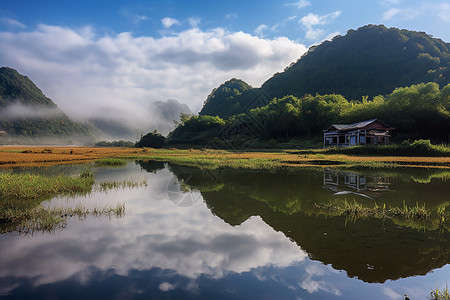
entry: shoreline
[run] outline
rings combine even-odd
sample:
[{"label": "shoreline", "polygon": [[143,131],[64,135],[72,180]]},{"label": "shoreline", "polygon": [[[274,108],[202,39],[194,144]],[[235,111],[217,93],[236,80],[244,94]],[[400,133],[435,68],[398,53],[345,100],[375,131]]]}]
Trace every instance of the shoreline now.
[{"label": "shoreline", "polygon": [[235,152],[224,150],[202,149],[171,149],[98,147],[24,146],[0,146],[0,168],[5,169],[19,167],[23,168],[34,167],[43,167],[61,164],[78,164],[90,162],[104,158],[116,158],[140,160],[150,160],[166,162],[209,169],[215,169],[221,167],[255,169],[273,169],[287,167],[291,168],[314,167],[361,168],[431,168],[450,169],[450,157],[418,157],[396,156],[358,156],[354,155],[317,153],[318,154],[305,154],[291,153],[296,150],[278,150],[264,149],[246,152]]}]

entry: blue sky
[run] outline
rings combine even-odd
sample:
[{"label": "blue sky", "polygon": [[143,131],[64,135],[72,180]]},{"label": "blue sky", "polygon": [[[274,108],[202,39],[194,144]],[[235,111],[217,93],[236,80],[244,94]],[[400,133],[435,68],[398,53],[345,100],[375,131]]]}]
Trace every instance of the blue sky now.
[{"label": "blue sky", "polygon": [[[41,24],[45,24],[73,28],[92,26],[101,34],[117,34],[123,32],[131,32],[136,36],[149,36],[156,37],[191,28],[194,24],[204,30],[220,27],[232,32],[241,31],[254,34],[262,34],[256,28],[267,28],[262,31],[264,37],[271,38],[278,36],[285,36],[292,40],[304,43],[308,46],[326,37],[325,33],[333,34],[337,32],[344,34],[349,29],[354,29],[367,24],[378,24],[426,32],[445,41],[450,41],[450,1],[387,0],[369,1],[347,0],[295,0],[275,1],[271,0],[249,1],[184,1],[180,0],[144,1],[67,1],[49,0],[43,1],[3,0],[0,6],[1,28],[5,30],[13,30],[15,26],[8,21],[15,20],[30,30]],[[306,35],[311,24],[314,30],[322,30],[324,34],[308,39]],[[162,22],[163,18],[172,18],[175,22],[168,31]],[[306,24],[308,15],[311,22]]]},{"label": "blue sky", "polygon": [[276,72],[282,71],[287,65],[296,60],[312,45],[367,24],[383,24],[387,26],[425,32],[450,43],[450,0],[425,1],[413,0],[383,0],[371,1],[349,0],[220,1],[190,1],[172,0],[150,1],[87,1],[83,0],[71,1],[50,0],[44,1],[1,0],[0,8],[0,65],[12,67],[31,78],[41,89],[72,117],[83,118],[107,109],[120,112],[117,117],[124,117],[127,113],[137,120],[136,109],[154,101],[162,101],[172,98],[188,104],[193,111],[198,111],[213,88],[233,77],[240,78],[254,86],[259,86]]}]

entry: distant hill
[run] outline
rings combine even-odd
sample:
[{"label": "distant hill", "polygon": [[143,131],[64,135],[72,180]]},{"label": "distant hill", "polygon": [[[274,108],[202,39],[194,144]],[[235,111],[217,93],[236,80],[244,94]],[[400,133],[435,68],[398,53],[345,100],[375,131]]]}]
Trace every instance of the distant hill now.
[{"label": "distant hill", "polygon": [[102,139],[115,139],[138,140],[141,134],[145,134],[156,129],[161,134],[165,135],[175,128],[175,121],[178,122],[180,118],[180,113],[193,114],[189,106],[173,99],[169,99],[165,101],[156,101],[150,104],[147,108],[146,113],[148,117],[144,124],[131,123],[127,120],[111,119],[106,113],[104,117],[97,117],[88,120],[88,123],[92,124],[92,130],[96,136]]},{"label": "distant hill", "polygon": [[169,99],[165,101],[156,101],[151,104],[149,109],[152,114],[160,116],[159,120],[159,124],[156,124],[156,129],[161,133],[165,135],[175,128],[175,122],[180,122],[180,114],[191,114],[193,113],[189,106],[174,99]]},{"label": "distant hill", "polygon": [[0,67],[0,130],[7,133],[2,135],[2,140],[6,140],[13,141],[14,137],[25,138],[40,138],[45,137],[54,138],[52,141],[66,137],[72,140],[79,138],[87,140],[92,140],[90,132],[85,126],[73,121],[59,109],[57,105],[50,99],[46,97],[38,87],[27,77],[20,74],[15,70],[7,67]]},{"label": "distant hill", "polygon": [[319,45],[313,47],[296,62],[287,67],[284,72],[278,73],[264,83],[260,89],[243,88],[236,93],[230,89],[237,83],[246,86],[245,82],[232,79],[213,91],[206,101],[200,114],[227,117],[241,113],[243,107],[265,106],[259,105],[260,101],[255,101],[260,94],[271,99],[275,97],[280,98],[287,95],[301,97],[307,94],[339,94],[350,100],[361,100],[363,96],[373,97],[390,93],[397,87],[403,87],[424,82],[436,82],[442,87],[450,83],[450,44],[421,32],[403,30],[382,26],[368,25],[355,30],[349,30],[345,36],[335,36],[332,41],[326,41]]}]

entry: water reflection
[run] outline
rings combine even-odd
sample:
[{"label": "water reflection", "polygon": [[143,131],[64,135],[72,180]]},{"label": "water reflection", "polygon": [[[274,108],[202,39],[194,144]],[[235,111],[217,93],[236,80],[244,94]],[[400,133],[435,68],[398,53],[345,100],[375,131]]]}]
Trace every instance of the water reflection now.
[{"label": "water reflection", "polygon": [[377,174],[365,174],[350,172],[339,171],[334,169],[324,169],[323,174],[323,187],[331,191],[336,195],[340,195],[353,194],[363,196],[375,200],[385,195],[386,192],[390,191],[390,177],[385,175]]},{"label": "water reflection", "polygon": [[[220,176],[209,177],[204,175],[202,190],[203,197],[212,212],[234,227],[240,224],[252,216],[259,216],[275,230],[280,231],[303,248],[311,257],[340,270],[346,270],[349,276],[356,277],[366,282],[383,282],[389,280],[427,274],[431,270],[442,267],[450,261],[450,234],[448,230],[437,230],[419,231],[401,220],[360,219],[353,223],[346,223],[343,216],[319,216],[313,207],[314,202],[327,203],[331,201],[340,201],[340,195],[334,195],[322,188],[323,178],[328,176],[328,171],[316,170],[309,170],[291,174],[266,174],[258,172],[222,172]],[[408,198],[408,203],[427,202],[427,206],[434,207],[441,205],[448,205],[449,186],[443,180],[435,180],[428,185],[409,180],[405,181],[405,177],[382,175],[371,173],[367,175],[359,175],[360,183],[362,178],[383,178],[393,189],[381,199],[389,205],[402,204]],[[181,178],[187,174],[183,167],[171,166],[172,172]],[[211,185],[221,186],[220,191],[211,191]],[[416,171],[412,174],[405,173],[406,178],[418,175]],[[354,174],[347,174],[337,176],[358,177]],[[203,172],[193,170],[199,178]],[[366,180],[366,189],[359,192],[373,192],[368,189]],[[428,195],[430,188],[434,189],[434,193]],[[421,196],[428,193],[427,198]],[[350,187],[344,184],[345,189]]]},{"label": "water reflection", "polygon": [[[86,201],[104,201],[111,197],[126,202],[127,214],[126,218],[119,220],[102,220],[90,218],[83,222],[71,220],[64,231],[27,238],[7,235],[0,236],[0,278],[6,281],[11,280],[13,285],[3,286],[3,293],[16,289],[17,282],[31,281],[32,286],[41,286],[53,283],[74,280],[82,284],[92,281],[93,270],[104,272],[111,270],[121,276],[127,276],[130,272],[156,269],[171,270],[180,276],[194,280],[200,276],[208,276],[219,279],[231,272],[238,273],[247,272],[254,268],[271,265],[285,267],[305,259],[306,255],[295,243],[285,238],[282,233],[273,231],[260,217],[252,217],[238,227],[231,227],[211,214],[202,201],[192,206],[180,208],[169,201],[153,201],[157,200],[167,200],[167,184],[173,179],[173,175],[166,169],[153,174],[147,173],[149,186],[132,190],[121,190],[106,194],[93,194]],[[103,179],[109,170],[103,169],[96,172]],[[124,170],[128,173],[134,165],[128,165]],[[117,169],[111,169],[112,175],[117,177]],[[168,285],[162,285],[161,289],[168,289]],[[135,174],[138,169],[134,166]]]},{"label": "water reflection", "polygon": [[[441,285],[450,274],[449,261],[450,238],[448,230],[433,230],[421,231],[405,226],[400,226],[392,220],[358,220],[354,223],[345,223],[344,217],[319,215],[312,205],[317,202],[339,201],[346,195],[335,195],[323,187],[326,176],[322,170],[305,170],[294,173],[275,174],[260,172],[222,170],[215,172],[151,162],[141,162],[136,164],[132,163],[121,169],[97,168],[95,172],[97,181],[122,179],[130,177],[147,178],[148,186],[135,189],[96,193],[75,200],[93,204],[114,201],[125,202],[127,211],[124,219],[108,219],[88,218],[82,222],[72,218],[63,231],[29,237],[0,235],[0,297],[7,294],[12,298],[62,298],[69,293],[75,298],[88,297],[101,294],[103,298],[209,298],[328,299],[381,299],[385,298],[400,299],[403,293],[423,298],[430,286]],[[404,199],[413,195],[408,201],[425,201],[419,197],[427,193],[431,208],[447,204],[449,188],[442,173],[415,172],[402,174],[388,173],[359,173],[359,183],[363,175],[367,184],[370,178],[387,177],[390,190],[376,200],[402,204]],[[188,205],[179,205],[170,198],[171,193],[185,196],[194,193],[202,197]],[[345,190],[352,189],[359,193],[367,192],[360,186],[360,190],[344,185]],[[69,199],[52,199],[60,205]],[[429,273],[426,277],[408,277]],[[381,286],[366,283],[385,282]]]}]

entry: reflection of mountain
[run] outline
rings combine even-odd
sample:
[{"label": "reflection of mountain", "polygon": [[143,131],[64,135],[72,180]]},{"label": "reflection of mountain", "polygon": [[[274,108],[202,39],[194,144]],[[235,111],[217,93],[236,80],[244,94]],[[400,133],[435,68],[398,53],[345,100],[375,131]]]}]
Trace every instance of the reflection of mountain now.
[{"label": "reflection of mountain", "polygon": [[[266,174],[259,172],[237,172],[225,171],[212,174],[193,169],[171,166],[171,170],[181,179],[185,176],[197,176],[202,183],[200,187],[205,201],[213,213],[231,225],[239,225],[251,216],[259,216],[274,229],[283,233],[303,248],[312,258],[331,265],[336,269],[344,269],[351,277],[357,277],[366,282],[383,282],[387,280],[425,274],[450,262],[450,232],[437,230],[422,232],[395,224],[390,220],[360,220],[346,224],[345,217],[324,217],[313,213],[312,203],[334,201],[335,197],[322,187],[323,171],[304,171],[293,174]],[[398,174],[390,179],[396,191],[387,195],[385,201],[402,202],[405,195],[410,195],[411,190],[416,196],[409,200],[415,201],[424,194],[429,194],[430,187],[436,190],[433,206],[445,203],[450,188],[441,180],[428,185],[411,182],[406,183],[397,177],[410,175]],[[222,186],[219,190],[209,189],[211,185]]]}]

